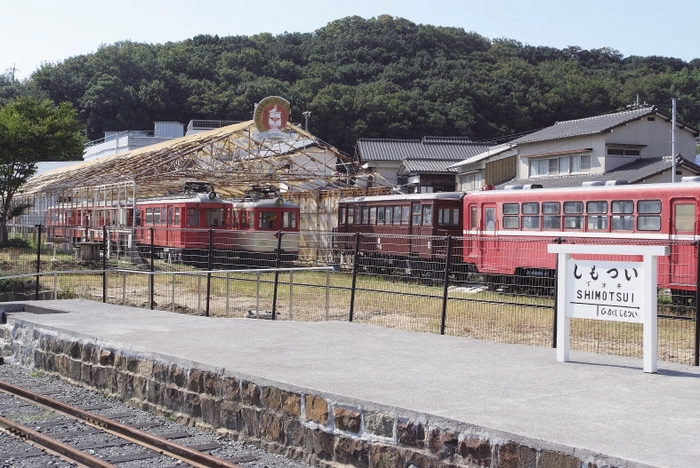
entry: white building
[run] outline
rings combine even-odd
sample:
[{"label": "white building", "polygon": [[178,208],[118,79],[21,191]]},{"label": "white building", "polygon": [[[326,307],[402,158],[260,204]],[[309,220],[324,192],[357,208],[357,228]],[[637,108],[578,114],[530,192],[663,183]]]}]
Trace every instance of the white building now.
[{"label": "white building", "polygon": [[106,156],[123,153],[136,149],[184,136],[184,124],[177,122],[155,122],[155,131],[141,130],[129,130],[117,132],[113,131],[105,132],[104,138],[90,142],[86,144],[83,159],[86,161],[98,159]]}]

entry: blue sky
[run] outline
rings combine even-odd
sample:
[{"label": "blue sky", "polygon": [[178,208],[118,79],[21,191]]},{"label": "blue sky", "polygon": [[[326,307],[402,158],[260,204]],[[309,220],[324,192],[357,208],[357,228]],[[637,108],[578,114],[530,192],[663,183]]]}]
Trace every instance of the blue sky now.
[{"label": "blue sky", "polygon": [[658,55],[689,60],[700,57],[700,33],[697,28],[700,17],[700,0],[523,0],[299,0],[267,2],[244,0],[163,0],[0,0],[0,74],[16,67],[16,78],[26,78],[44,62],[55,63],[72,56],[95,52],[100,45],[125,40],[152,43],[179,41],[201,34],[246,35],[268,32],[276,35],[285,32],[312,32],[337,19],[353,15],[369,18],[385,14],[405,18],[415,23],[457,27],[477,33],[488,38],[510,38],[526,44],[557,47],[578,46],[586,49],[610,47],[625,55]]}]

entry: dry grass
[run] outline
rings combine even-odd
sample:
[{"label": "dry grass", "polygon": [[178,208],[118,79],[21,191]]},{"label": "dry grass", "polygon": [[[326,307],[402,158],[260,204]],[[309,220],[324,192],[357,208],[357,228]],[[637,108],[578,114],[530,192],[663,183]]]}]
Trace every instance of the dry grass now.
[{"label": "dry grass", "polygon": [[[472,284],[450,289],[445,328],[445,334],[489,341],[547,347],[552,345],[553,315],[553,298],[500,293]],[[353,321],[378,326],[418,332],[440,333],[443,287],[440,281],[417,281],[399,277],[381,277],[362,275],[357,278],[357,291],[354,304]],[[321,272],[280,273],[276,307],[277,319],[304,321],[349,320],[351,275],[344,273],[332,273],[329,277],[330,291],[326,292],[326,274]],[[274,273],[242,272],[217,273],[212,276],[209,306],[210,315],[224,317],[245,317],[252,313],[269,314],[272,310],[274,291]],[[202,316],[206,309],[207,276],[194,268],[156,261],[156,270],[162,272],[186,272],[190,275],[164,273],[154,276],[154,308]],[[571,348],[577,350],[642,358],[642,327],[638,324],[573,319],[571,329]],[[662,319],[658,321],[658,355],[661,360],[689,364],[693,364],[694,321]],[[135,272],[116,272],[108,274],[107,302],[149,308],[149,275]],[[100,274],[85,273],[42,278],[42,289],[55,290],[58,298],[81,298],[102,301],[102,278]],[[42,269],[75,269],[90,267],[76,262],[69,256],[59,256],[56,261],[42,256]],[[0,261],[5,275],[36,271],[20,262],[4,260],[0,251]],[[660,304],[659,312],[694,316],[694,312]],[[44,259],[50,267],[44,268]]]}]

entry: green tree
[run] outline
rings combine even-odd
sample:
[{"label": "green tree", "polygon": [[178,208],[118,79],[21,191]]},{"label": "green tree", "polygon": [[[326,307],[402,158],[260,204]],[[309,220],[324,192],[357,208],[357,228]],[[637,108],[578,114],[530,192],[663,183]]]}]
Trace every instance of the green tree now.
[{"label": "green tree", "polygon": [[56,106],[51,100],[38,100],[24,97],[13,100],[0,109],[0,245],[7,240],[7,221],[23,212],[28,207],[13,203],[14,198],[28,178],[36,173],[38,162],[49,160],[67,160],[79,158],[83,151],[83,126],[79,123],[75,109],[68,103],[63,103]]}]

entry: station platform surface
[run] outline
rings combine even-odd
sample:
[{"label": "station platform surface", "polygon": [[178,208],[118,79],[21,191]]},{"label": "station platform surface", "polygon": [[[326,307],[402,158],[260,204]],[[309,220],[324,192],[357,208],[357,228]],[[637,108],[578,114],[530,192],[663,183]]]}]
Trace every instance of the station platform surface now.
[{"label": "station platform surface", "polygon": [[464,338],[411,332],[345,322],[299,322],[202,317],[104,304],[81,300],[26,302],[25,304],[62,312],[56,314],[12,313],[22,320],[138,350],[218,367],[231,371],[321,392],[443,417],[478,426],[616,457],[644,466],[671,467],[700,467],[700,368],[659,362],[657,374],[644,373],[642,360],[571,351],[571,362],[557,362],[555,349],[493,343]]}]

